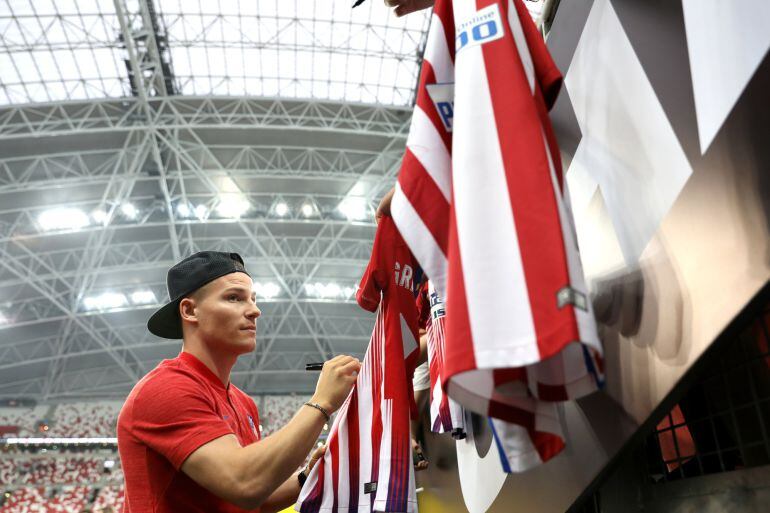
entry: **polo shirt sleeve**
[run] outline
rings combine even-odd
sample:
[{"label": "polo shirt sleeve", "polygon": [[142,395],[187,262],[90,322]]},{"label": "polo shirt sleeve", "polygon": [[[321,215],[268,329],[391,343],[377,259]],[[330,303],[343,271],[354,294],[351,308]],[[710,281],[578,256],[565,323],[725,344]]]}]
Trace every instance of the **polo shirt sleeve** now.
[{"label": "polo shirt sleeve", "polygon": [[157,377],[145,383],[140,393],[133,400],[131,434],[140,442],[163,456],[178,470],[190,454],[203,445],[215,439],[233,432],[225,420],[219,417],[212,400],[201,392],[201,388],[192,377],[181,375],[174,375],[167,377]]}]

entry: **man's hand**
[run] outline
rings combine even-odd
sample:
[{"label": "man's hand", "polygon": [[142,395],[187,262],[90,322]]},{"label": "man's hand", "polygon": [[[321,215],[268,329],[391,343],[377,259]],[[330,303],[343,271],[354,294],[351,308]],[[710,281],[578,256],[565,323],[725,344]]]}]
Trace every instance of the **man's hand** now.
[{"label": "man's hand", "polygon": [[390,7],[395,7],[394,13],[395,11],[396,16],[400,17],[413,12],[431,7],[433,6],[435,0],[385,0],[385,4]]},{"label": "man's hand", "polygon": [[416,471],[421,471],[427,469],[430,463],[425,459],[422,449],[420,445],[416,440],[417,439],[412,438],[412,448],[414,456],[414,466]]},{"label": "man's hand", "polygon": [[318,461],[323,458],[326,450],[326,444],[316,448],[313,452],[306,468],[307,474],[308,475]]},{"label": "man's hand", "polygon": [[383,216],[390,216],[390,207],[395,190],[395,187],[394,187],[384,195],[380,202],[376,211],[375,218],[377,224]]},{"label": "man's hand", "polygon": [[360,370],[361,364],[357,359],[350,356],[340,355],[324,363],[315,391],[311,401],[317,403],[331,413],[339,409],[349,394]]}]

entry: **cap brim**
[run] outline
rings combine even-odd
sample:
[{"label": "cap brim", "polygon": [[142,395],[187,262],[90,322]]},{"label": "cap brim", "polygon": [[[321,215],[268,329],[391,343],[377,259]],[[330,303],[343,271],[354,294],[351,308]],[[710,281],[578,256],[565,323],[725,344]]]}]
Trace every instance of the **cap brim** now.
[{"label": "cap brim", "polygon": [[150,332],[158,337],[170,339],[182,339],[183,335],[180,316],[178,312],[180,299],[167,304],[155,312],[150,318],[147,323],[147,327]]}]

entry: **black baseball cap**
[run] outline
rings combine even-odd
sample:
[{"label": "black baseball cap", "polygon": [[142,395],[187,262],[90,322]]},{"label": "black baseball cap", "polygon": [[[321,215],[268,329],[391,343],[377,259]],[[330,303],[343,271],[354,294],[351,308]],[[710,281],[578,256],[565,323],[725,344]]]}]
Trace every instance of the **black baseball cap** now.
[{"label": "black baseball cap", "polygon": [[155,335],[163,338],[174,339],[183,339],[181,319],[179,315],[179,305],[182,299],[212,281],[225,275],[237,272],[242,272],[250,276],[245,268],[243,260],[239,254],[233,253],[210,251],[202,251],[194,254],[171,267],[167,275],[167,287],[171,301],[153,314],[147,324],[148,330]]}]

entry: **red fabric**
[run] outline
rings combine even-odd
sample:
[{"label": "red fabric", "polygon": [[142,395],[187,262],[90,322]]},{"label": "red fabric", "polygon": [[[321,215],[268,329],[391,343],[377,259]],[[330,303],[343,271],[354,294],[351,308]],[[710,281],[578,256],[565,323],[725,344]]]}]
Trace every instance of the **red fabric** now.
[{"label": "red fabric", "polygon": [[244,510],[224,501],[196,483],[179,469],[189,455],[204,444],[227,434],[235,434],[242,447],[260,440],[258,411],[252,399],[232,384],[226,388],[216,375],[191,354],[183,352],[177,358],[164,361],[139,381],[127,398],[118,418],[118,445],[125,478],[125,494],[124,513],[171,512],[240,512]]},{"label": "red fabric", "polygon": [[[361,307],[372,312],[376,311],[382,299],[386,325],[391,333],[402,333],[402,320],[411,333],[411,337],[404,334],[404,358],[413,416],[416,412],[411,384],[419,353],[419,338],[418,334],[419,318],[414,294],[415,286],[414,279],[419,265],[399,233],[391,217],[385,216],[379,222],[369,263],[361,279],[356,296],[357,301]],[[409,343],[416,343],[416,347],[407,347]],[[407,342],[407,338],[413,338],[415,342]],[[386,392],[389,387],[386,381]]]},{"label": "red fabric", "polygon": [[428,288],[429,288],[427,279],[420,286],[416,300],[416,304],[418,315],[418,327],[422,330],[427,329],[428,322],[431,315],[431,306]]},{"label": "red fabric", "polygon": [[[378,223],[370,261],[360,282],[357,298],[359,305],[368,310],[377,312],[372,336],[353,390],[337,413],[330,431],[324,458],[310,473],[297,501],[298,512],[306,513],[353,513],[376,511],[411,513],[416,512],[416,500],[411,452],[409,414],[415,412],[412,384],[412,376],[418,355],[418,317],[413,290],[417,264],[390,217],[385,216]],[[373,493],[366,492],[368,483],[377,483]]]}]

